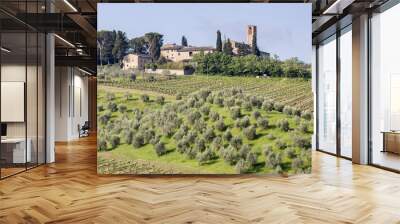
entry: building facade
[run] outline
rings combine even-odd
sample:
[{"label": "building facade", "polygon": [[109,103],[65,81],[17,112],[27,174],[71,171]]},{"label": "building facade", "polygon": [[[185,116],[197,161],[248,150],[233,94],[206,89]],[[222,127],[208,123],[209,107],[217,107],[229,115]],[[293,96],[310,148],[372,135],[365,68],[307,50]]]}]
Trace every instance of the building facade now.
[{"label": "building facade", "polygon": [[123,58],[122,65],[123,70],[134,69],[138,69],[142,70],[145,69],[145,64],[153,62],[150,56],[146,55],[132,54],[128,54]]},{"label": "building facade", "polygon": [[175,44],[167,44],[162,47],[161,48],[161,56],[168,60],[176,62],[187,61],[191,60],[195,54],[198,54],[202,52],[205,54],[211,53],[215,51],[215,48],[211,47],[197,47],[189,46],[187,47]]}]

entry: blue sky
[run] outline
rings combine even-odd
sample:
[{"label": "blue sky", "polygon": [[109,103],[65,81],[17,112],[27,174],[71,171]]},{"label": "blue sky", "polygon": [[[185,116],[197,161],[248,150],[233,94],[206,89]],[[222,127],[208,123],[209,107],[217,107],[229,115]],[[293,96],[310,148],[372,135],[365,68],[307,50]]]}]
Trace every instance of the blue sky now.
[{"label": "blue sky", "polygon": [[182,35],[187,37],[189,45],[198,46],[215,46],[217,29],[221,31],[223,37],[242,42],[246,42],[246,28],[249,24],[257,26],[257,39],[259,48],[264,51],[276,54],[282,59],[297,57],[306,62],[311,62],[311,4],[271,4],[259,3],[227,4],[193,4],[127,3],[100,3],[98,7],[98,30],[121,30],[127,33],[128,38],[138,37],[148,32],[157,32],[164,35],[164,43],[175,43],[180,44]]}]

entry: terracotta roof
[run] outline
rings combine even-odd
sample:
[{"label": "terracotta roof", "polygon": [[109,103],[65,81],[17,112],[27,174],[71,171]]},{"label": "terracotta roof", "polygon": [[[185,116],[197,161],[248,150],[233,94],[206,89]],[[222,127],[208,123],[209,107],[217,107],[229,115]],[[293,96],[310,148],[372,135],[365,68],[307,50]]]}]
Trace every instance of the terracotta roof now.
[{"label": "terracotta roof", "polygon": [[181,52],[194,51],[206,51],[215,50],[215,48],[211,47],[185,47],[179,50],[177,51]]},{"label": "terracotta roof", "polygon": [[165,44],[167,45],[163,45],[161,48],[161,50],[178,50],[182,48],[182,46],[174,44]]}]

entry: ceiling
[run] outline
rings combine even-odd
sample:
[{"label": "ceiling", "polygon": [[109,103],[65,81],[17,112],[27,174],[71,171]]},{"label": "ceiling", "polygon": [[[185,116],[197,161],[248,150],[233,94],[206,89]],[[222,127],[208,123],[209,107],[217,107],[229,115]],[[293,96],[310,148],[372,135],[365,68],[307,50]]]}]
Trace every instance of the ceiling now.
[{"label": "ceiling", "polygon": [[[312,3],[312,24],[313,43],[335,31],[332,27],[336,25],[338,21],[344,21],[343,18],[356,15],[360,12],[377,7],[388,0],[216,0],[169,0],[171,1],[160,0],[51,0],[39,0],[1,0],[0,5],[0,17],[1,27],[3,32],[17,33],[26,30],[44,32],[55,32],[58,36],[55,41],[56,47],[56,64],[61,65],[71,65],[78,66],[92,73],[96,73],[96,51],[97,3],[158,2],[248,2],[289,3]],[[346,18],[351,21],[352,18]]]}]

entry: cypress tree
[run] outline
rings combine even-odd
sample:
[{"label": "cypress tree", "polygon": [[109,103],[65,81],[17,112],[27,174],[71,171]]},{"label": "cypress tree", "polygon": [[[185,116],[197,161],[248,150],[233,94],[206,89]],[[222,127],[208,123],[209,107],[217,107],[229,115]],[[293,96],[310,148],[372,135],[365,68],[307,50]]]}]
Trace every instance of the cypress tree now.
[{"label": "cypress tree", "polygon": [[222,52],[222,42],[221,37],[221,33],[218,29],[217,34],[216,49],[218,52]]},{"label": "cypress tree", "polygon": [[188,43],[187,40],[185,36],[182,36],[181,45],[186,47],[187,45],[188,47]]}]

